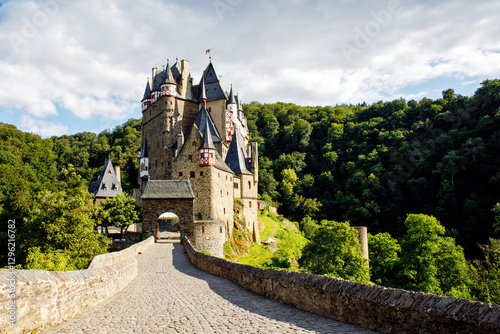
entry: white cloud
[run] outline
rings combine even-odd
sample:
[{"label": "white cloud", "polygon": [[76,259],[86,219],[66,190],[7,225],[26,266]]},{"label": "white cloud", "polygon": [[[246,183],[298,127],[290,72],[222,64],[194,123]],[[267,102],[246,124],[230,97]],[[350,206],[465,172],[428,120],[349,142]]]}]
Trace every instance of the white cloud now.
[{"label": "white cloud", "polygon": [[38,134],[43,137],[60,136],[66,133],[69,127],[67,126],[33,118],[27,115],[23,115],[21,118],[21,128],[26,131]]},{"label": "white cloud", "polygon": [[[168,56],[172,64],[175,57],[190,59],[191,74],[197,83],[208,60],[204,49],[213,48],[212,60],[226,90],[231,82],[247,103],[253,100],[264,102],[286,101],[299,104],[322,105],[368,102],[400,97],[402,91],[437,78],[455,78],[457,83],[476,81],[478,77],[492,78],[500,76],[500,26],[500,3],[485,0],[469,1],[416,2],[407,0],[367,1],[263,1],[228,1],[230,8],[221,15],[210,1],[184,0],[160,1],[110,0],[105,2],[98,0],[18,0],[5,2],[0,9],[0,78],[0,108],[14,108],[39,119],[67,111],[84,120],[99,118],[114,120],[126,119],[138,111],[146,79],[152,66],[162,67]],[[347,44],[357,49],[347,60],[341,47]],[[412,92],[410,96],[422,96],[423,92]],[[399,10],[389,11],[396,2]],[[19,37],[12,46],[13,36]]]}]

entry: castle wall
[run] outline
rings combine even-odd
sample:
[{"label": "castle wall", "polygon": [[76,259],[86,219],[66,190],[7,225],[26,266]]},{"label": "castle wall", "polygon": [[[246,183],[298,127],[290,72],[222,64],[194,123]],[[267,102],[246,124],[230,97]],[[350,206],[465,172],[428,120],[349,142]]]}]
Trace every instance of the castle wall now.
[{"label": "castle wall", "polygon": [[226,141],[226,100],[224,99],[217,100],[207,101],[206,106],[207,110],[209,111],[212,118],[217,129],[222,137],[223,140]]},{"label": "castle wall", "polygon": [[226,230],[225,229],[225,223],[220,220],[212,220],[208,221],[204,220],[205,221],[194,221],[193,236],[190,240],[195,248],[200,251],[207,252],[211,255],[219,258],[223,258],[223,245],[225,241]]},{"label": "castle wall", "polygon": [[231,262],[197,252],[185,237],[183,242],[192,264],[201,269],[215,275],[232,280],[235,283],[251,291],[298,308],[333,318],[340,321],[354,324],[386,333],[500,333],[500,306],[487,304],[459,298],[441,296],[365,284],[318,275],[278,270],[263,269],[251,266]]},{"label": "castle wall", "polygon": [[[154,239],[150,238],[121,251],[95,256],[87,270],[69,271],[15,270],[14,275],[16,279],[16,324],[13,326],[8,323],[7,311],[0,319],[0,332],[13,334],[33,332],[38,328],[43,329],[59,324],[75,316],[83,313],[114,295],[125,287],[137,276],[138,266],[135,255],[145,250],[154,243]],[[13,274],[10,269],[1,269],[0,274],[0,305],[7,306],[10,302],[9,293],[11,289],[9,280]]]},{"label": "castle wall", "polygon": [[162,213],[169,212],[176,214],[179,218],[179,222],[182,233],[187,236],[191,236],[191,227],[193,223],[193,199],[143,199],[143,204],[142,208],[143,212],[143,230],[146,236],[155,235],[157,228],[157,219]]},{"label": "castle wall", "polygon": [[240,197],[244,204],[243,213],[246,219],[247,227],[253,236],[253,241],[260,242],[257,217],[258,197],[258,191],[257,182],[254,181],[253,175],[240,174],[241,180],[241,197]]},{"label": "castle wall", "polygon": [[213,196],[213,204],[216,211],[216,215],[217,219],[222,220],[225,224],[225,229],[227,232],[227,237],[232,236],[233,226],[234,192],[234,188],[233,184],[234,180],[234,174],[226,171],[221,170],[216,168],[212,168],[213,177],[212,180],[212,189],[214,189]]}]

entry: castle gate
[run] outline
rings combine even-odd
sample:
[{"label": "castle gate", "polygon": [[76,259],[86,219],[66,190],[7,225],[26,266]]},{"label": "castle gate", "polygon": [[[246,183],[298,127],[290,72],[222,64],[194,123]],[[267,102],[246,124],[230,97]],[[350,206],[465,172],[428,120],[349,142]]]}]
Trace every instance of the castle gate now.
[{"label": "castle gate", "polygon": [[193,224],[194,224],[193,212],[194,196],[189,180],[150,180],[147,184],[145,191],[141,198],[143,203],[143,216],[145,237],[152,235],[157,236],[156,232],[159,230],[158,221],[161,217],[168,217],[167,213],[175,215],[178,219],[178,228],[182,235],[190,237]]}]

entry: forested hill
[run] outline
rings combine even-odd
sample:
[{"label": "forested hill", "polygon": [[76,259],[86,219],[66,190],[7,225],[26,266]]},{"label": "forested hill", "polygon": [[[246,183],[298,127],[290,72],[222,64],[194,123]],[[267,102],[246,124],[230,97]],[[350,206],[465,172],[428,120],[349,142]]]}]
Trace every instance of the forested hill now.
[{"label": "forested hill", "polygon": [[[285,215],[304,224],[312,220],[326,219],[340,221],[350,220],[351,225],[367,225],[371,233],[389,232],[396,238],[405,233],[404,221],[408,213],[424,213],[436,216],[460,245],[465,247],[470,257],[478,250],[477,243],[486,244],[489,237],[499,237],[494,231],[496,213],[492,210],[500,197],[500,80],[490,80],[483,83],[472,97],[457,96],[452,90],[443,91],[443,98],[436,100],[407,101],[403,99],[366,105],[343,105],[332,107],[303,107],[292,104],[278,103],[264,105],[254,102],[244,106],[252,139],[260,142],[260,192],[265,200],[274,201]],[[78,185],[87,186],[95,180],[107,157],[122,168],[123,188],[129,192],[136,186],[138,163],[136,153],[140,146],[140,120],[132,119],[112,130],[98,134],[88,133],[42,139],[38,136],[20,131],[10,125],[0,123],[0,208],[3,223],[12,218],[22,218],[36,193],[43,189],[55,191]],[[81,180],[72,179],[72,175],[81,175]]]},{"label": "forested hill", "polygon": [[404,221],[408,213],[422,213],[434,215],[472,258],[479,250],[477,243],[486,244],[489,237],[499,237],[494,231],[495,214],[492,210],[500,198],[500,80],[485,80],[472,97],[459,96],[450,89],[443,92],[443,98],[435,100],[407,101],[403,99],[369,105],[322,107],[302,107],[291,104],[279,103],[263,105],[255,102],[245,106],[252,138],[260,142],[260,191],[265,198],[281,203],[281,211],[287,216],[299,221],[305,216],[340,221],[350,220],[351,226],[364,225],[373,233],[384,231],[398,237],[405,233]]}]

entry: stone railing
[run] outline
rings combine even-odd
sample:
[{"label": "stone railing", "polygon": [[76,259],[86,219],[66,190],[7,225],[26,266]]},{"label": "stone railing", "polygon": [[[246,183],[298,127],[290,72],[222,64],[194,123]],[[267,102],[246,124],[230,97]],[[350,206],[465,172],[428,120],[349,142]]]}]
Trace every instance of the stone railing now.
[{"label": "stone railing", "polygon": [[183,242],[191,262],[197,267],[212,274],[229,279],[248,290],[299,308],[333,318],[340,321],[358,325],[385,333],[500,333],[500,306],[486,304],[458,298],[441,296],[359,283],[311,274],[264,269],[242,264],[234,263],[197,252],[192,246],[188,239],[184,237]]},{"label": "stone railing", "polygon": [[[15,326],[9,323],[9,311],[2,307],[2,314],[0,318],[0,334],[9,333],[13,334],[30,332],[34,329],[44,329],[60,323],[74,316],[82,313],[117,293],[132,281],[138,274],[137,254],[144,251],[154,243],[154,237],[145,240],[119,252],[103,254],[95,257],[86,270],[56,272],[36,270],[0,270],[0,305],[11,305],[10,293],[14,293],[15,307]],[[9,280],[13,274],[16,278],[16,283],[13,291]]]}]

